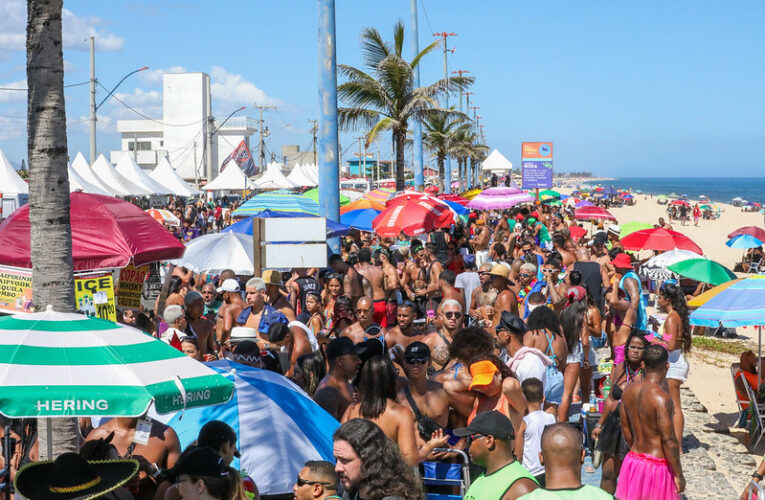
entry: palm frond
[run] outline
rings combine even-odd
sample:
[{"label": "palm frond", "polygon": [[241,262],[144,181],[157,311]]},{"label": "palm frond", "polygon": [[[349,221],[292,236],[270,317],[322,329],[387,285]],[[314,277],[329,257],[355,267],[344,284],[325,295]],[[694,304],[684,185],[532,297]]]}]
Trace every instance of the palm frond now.
[{"label": "palm frond", "polygon": [[367,147],[376,139],[379,133],[390,129],[396,126],[399,123],[388,117],[384,117],[375,124],[369,132],[367,132],[365,142]]},{"label": "palm frond", "polygon": [[338,100],[351,107],[361,107],[374,109],[377,112],[387,112],[389,108],[387,96],[376,81],[366,82],[348,82],[338,85],[337,90]]},{"label": "palm frond", "polygon": [[391,49],[390,45],[384,41],[379,32],[374,28],[367,28],[362,32],[361,39],[361,48],[363,57],[366,65],[370,68],[376,68],[380,60],[390,55]]},{"label": "palm frond", "polygon": [[368,129],[374,126],[379,119],[380,114],[373,110],[361,108],[338,108],[338,123],[340,128],[345,131],[364,129]]},{"label": "palm frond", "polygon": [[435,41],[429,45],[415,56],[410,63],[410,66],[414,69],[417,67],[420,61],[423,57],[431,52],[439,45],[440,41]]},{"label": "palm frond", "polygon": [[404,23],[400,20],[394,25],[394,31],[393,29],[394,37],[394,48],[395,54],[399,57],[403,57],[404,35]]}]

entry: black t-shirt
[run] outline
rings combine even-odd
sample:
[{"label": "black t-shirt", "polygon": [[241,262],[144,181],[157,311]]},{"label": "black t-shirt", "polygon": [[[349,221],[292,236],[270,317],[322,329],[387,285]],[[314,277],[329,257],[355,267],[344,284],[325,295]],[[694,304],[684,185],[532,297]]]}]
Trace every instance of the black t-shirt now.
[{"label": "black t-shirt", "polygon": [[603,312],[604,304],[604,295],[602,289],[602,279],[600,265],[598,262],[575,262],[573,268],[575,270],[581,273],[582,277],[582,284],[586,286],[590,293],[597,307]]}]

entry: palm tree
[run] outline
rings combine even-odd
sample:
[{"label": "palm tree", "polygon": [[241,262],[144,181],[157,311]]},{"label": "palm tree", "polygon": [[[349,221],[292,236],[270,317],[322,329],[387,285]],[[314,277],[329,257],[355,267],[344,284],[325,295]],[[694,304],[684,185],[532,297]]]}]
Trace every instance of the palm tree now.
[{"label": "palm tree", "polygon": [[346,65],[338,65],[338,72],[348,80],[338,86],[338,98],[348,106],[338,109],[339,124],[344,130],[365,129],[368,144],[382,131],[391,129],[396,155],[396,186],[399,191],[404,189],[405,142],[409,120],[422,120],[435,113],[453,113],[440,107],[438,103],[439,98],[466,89],[474,80],[470,77],[455,77],[440,80],[428,86],[415,88],[413,71],[424,56],[431,52],[439,43],[433,42],[408,62],[402,56],[404,44],[404,24],[399,21],[394,27],[392,44],[384,41],[377,29],[367,28],[361,34],[361,45],[366,71]]},{"label": "palm tree", "polygon": [[[28,108],[29,211],[33,298],[37,311],[48,305],[61,312],[74,312],[75,308],[70,211],[65,104],[63,80],[62,29],[62,0],[28,0],[28,16],[26,46],[27,57]],[[79,450],[79,431],[76,419],[50,418],[51,426],[42,418],[37,420],[41,458],[52,459],[64,452]],[[52,457],[43,444],[47,442],[49,432],[53,441]]]},{"label": "palm tree", "polygon": [[427,149],[431,151],[437,162],[438,168],[438,187],[440,192],[444,192],[444,167],[446,155],[449,155],[454,145],[454,140],[458,131],[462,128],[469,127],[461,116],[452,114],[438,113],[427,117],[423,122],[423,143]]},{"label": "palm tree", "polygon": [[[448,153],[458,159],[460,173],[467,170],[464,175],[460,175],[460,189],[463,190],[463,183],[465,176],[473,179],[474,171],[474,162],[482,160],[486,155],[488,151],[488,147],[482,144],[478,143],[478,136],[471,125],[466,125],[460,127],[456,130],[452,139],[452,145]],[[475,182],[470,183],[475,185]]]}]

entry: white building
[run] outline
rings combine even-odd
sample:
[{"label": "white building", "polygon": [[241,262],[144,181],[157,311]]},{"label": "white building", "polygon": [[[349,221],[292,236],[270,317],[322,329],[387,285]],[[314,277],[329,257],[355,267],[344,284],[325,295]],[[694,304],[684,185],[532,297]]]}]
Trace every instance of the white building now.
[{"label": "white building", "polygon": [[[153,169],[163,157],[167,157],[180,176],[187,180],[194,180],[207,177],[206,138],[211,110],[210,78],[207,73],[193,73],[163,74],[163,117],[155,119],[118,120],[117,128],[121,135],[121,151],[111,151],[110,158],[112,163],[117,163],[122,155],[127,153],[134,155],[136,161],[143,169]],[[218,129],[225,117],[213,118],[211,128],[215,133],[212,139],[212,177],[217,176],[222,161],[244,140],[252,152],[249,138],[257,129],[257,120],[242,116],[232,116]]]}]

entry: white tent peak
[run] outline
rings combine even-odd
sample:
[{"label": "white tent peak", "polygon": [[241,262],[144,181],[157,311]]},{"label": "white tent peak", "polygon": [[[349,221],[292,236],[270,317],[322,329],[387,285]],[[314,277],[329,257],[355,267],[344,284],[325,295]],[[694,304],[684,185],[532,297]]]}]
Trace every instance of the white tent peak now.
[{"label": "white tent peak", "polygon": [[144,172],[129,153],[124,153],[118,162],[115,169],[118,173],[140,187],[152,194],[161,195],[173,194],[173,191],[151,177]]},{"label": "white tent peak", "polygon": [[173,194],[177,196],[189,197],[198,196],[201,192],[190,185],[183,180],[170,163],[167,157],[162,157],[158,165],[149,175],[153,179],[173,191]]},{"label": "white tent peak", "polygon": [[482,163],[482,170],[505,171],[509,171],[513,169],[513,164],[501,153],[495,148],[489,155]]},{"label": "white tent peak", "polygon": [[[102,191],[110,194],[111,196],[117,194],[104,183],[100,179],[93,171],[81,152],[78,152],[71,164],[71,169],[78,174],[86,182]],[[83,190],[89,192],[91,191]]]},{"label": "white tent peak", "polygon": [[254,181],[256,188],[264,190],[269,189],[293,189],[300,186],[288,179],[281,171],[281,165],[272,161],[267,166],[266,172],[259,178]]},{"label": "white tent peak", "polygon": [[237,163],[232,161],[227,164],[222,172],[213,180],[202,188],[207,191],[232,190],[255,189],[255,184],[248,179]]},{"label": "white tent peak", "polygon": [[0,151],[0,192],[10,195],[22,193],[28,193],[28,185],[19,175],[16,170],[1,150]]},{"label": "white tent peak", "polygon": [[311,187],[316,186],[317,184],[306,170],[304,166],[298,163],[293,168],[289,175],[286,178],[298,186]]},{"label": "white tent peak", "polygon": [[70,192],[80,191],[91,194],[96,194],[108,196],[113,196],[112,193],[93,184],[84,179],[71,164],[68,167],[68,172],[70,188]]},{"label": "white tent peak", "polygon": [[148,195],[153,194],[148,190],[134,184],[129,180],[122,176],[108,161],[103,154],[100,154],[92,166],[92,170],[105,185],[114,193],[119,196],[129,196]]},{"label": "white tent peak", "polygon": [[314,164],[305,164],[301,166],[301,170],[311,179],[318,185],[319,181],[318,166]]}]

